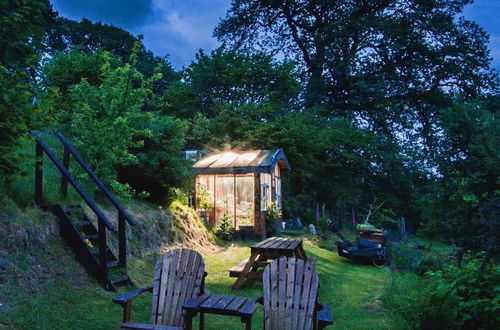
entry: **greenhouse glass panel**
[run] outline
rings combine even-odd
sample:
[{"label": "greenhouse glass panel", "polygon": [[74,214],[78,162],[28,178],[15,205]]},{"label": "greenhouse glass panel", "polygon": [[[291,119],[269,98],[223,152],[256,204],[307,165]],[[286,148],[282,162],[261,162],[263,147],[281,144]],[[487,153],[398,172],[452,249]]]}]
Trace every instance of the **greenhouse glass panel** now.
[{"label": "greenhouse glass panel", "polygon": [[234,196],[234,175],[217,175],[215,179],[215,199],[216,197],[215,206],[215,214],[216,224],[218,224],[220,219],[227,212],[234,220],[234,205],[235,201]]},{"label": "greenhouse glass panel", "polygon": [[254,226],[254,175],[248,175],[246,176],[236,176],[235,180],[236,182],[236,220],[237,226]]}]

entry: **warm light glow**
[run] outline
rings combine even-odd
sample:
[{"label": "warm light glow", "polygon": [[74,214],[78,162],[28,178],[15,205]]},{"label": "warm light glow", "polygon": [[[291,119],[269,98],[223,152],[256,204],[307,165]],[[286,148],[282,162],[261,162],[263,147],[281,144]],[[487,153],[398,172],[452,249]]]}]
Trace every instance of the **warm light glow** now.
[{"label": "warm light glow", "polygon": [[239,155],[239,154],[232,152],[224,152],[222,155],[211,167],[226,167],[230,165]]},{"label": "warm light glow", "polygon": [[240,155],[237,162],[245,164],[249,164],[258,156],[259,152],[255,151],[249,151],[251,152],[246,152]]}]

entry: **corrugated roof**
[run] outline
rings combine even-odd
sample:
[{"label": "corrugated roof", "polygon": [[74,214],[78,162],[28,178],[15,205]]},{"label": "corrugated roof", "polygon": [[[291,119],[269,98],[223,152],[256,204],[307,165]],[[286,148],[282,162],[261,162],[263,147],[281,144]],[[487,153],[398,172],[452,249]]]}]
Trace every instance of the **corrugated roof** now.
[{"label": "corrugated roof", "polygon": [[268,173],[272,172],[275,165],[279,163],[281,168],[290,169],[290,166],[282,149],[273,149],[271,150],[257,150],[235,151],[225,151],[207,155],[196,162],[193,166],[198,173],[203,174],[233,174],[256,173]]}]

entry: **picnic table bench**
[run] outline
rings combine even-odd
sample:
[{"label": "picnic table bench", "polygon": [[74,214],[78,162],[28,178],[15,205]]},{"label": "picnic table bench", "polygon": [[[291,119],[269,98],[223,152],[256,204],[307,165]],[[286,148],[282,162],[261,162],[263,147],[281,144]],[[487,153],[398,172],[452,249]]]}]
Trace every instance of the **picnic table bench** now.
[{"label": "picnic table bench", "polygon": [[247,279],[262,279],[262,269],[269,264],[268,259],[277,259],[281,257],[295,257],[299,259],[308,259],[302,245],[302,239],[296,239],[280,237],[271,237],[256,244],[251,247],[251,254],[249,258],[241,262],[236,266],[229,269],[229,277],[237,277],[236,282],[232,285],[232,290],[238,290]]}]

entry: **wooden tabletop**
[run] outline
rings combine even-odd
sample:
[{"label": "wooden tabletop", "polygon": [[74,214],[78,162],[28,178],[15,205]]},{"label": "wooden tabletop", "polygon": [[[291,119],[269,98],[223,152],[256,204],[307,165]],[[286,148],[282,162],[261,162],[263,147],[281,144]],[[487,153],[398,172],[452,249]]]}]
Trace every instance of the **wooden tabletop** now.
[{"label": "wooden tabletop", "polygon": [[302,239],[298,239],[281,237],[271,237],[253,245],[251,248],[251,253],[249,258],[243,261],[238,265],[229,269],[229,275],[232,277],[238,277],[232,288],[234,290],[238,290],[243,283],[248,279],[262,279],[262,269],[269,264],[268,260],[277,259],[283,257],[295,257],[301,259],[308,259],[302,246]]},{"label": "wooden tabletop", "polygon": [[241,322],[246,324],[246,329],[251,329],[251,319],[256,309],[255,299],[251,298],[233,296],[217,295],[210,295],[205,297],[195,298],[185,303],[182,307],[187,313],[186,315],[189,319],[186,324],[188,329],[191,327],[191,319],[197,312],[204,313],[223,315],[236,316],[241,318]]},{"label": "wooden tabletop", "polygon": [[302,243],[302,239],[296,239],[280,237],[271,237],[264,240],[252,246],[251,249],[258,250],[268,249],[287,250],[294,250]]}]

